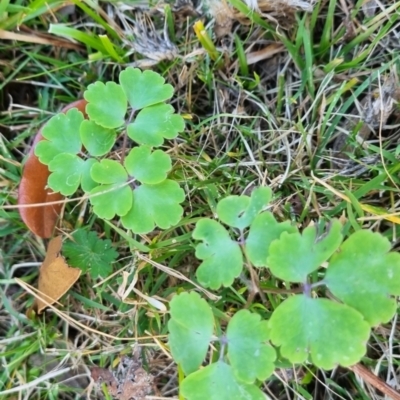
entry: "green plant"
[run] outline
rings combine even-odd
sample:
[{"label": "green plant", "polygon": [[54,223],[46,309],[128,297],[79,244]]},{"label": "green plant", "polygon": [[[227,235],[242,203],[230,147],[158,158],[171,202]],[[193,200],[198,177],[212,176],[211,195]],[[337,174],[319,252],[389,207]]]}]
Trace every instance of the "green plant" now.
[{"label": "green plant", "polygon": [[[97,82],[89,86],[84,95],[86,102],[86,116],[76,108],[71,109],[64,114],[60,113],[50,119],[41,132],[45,139],[36,144],[35,153],[39,160],[49,168],[48,186],[54,191],[66,196],[72,196],[80,187],[89,198],[95,214],[102,219],[113,219],[117,214],[125,228],[130,229],[135,233],[147,233],[153,230],[155,226],[165,229],[174,225],[180,220],[183,210],[180,204],[184,199],[184,192],[176,181],[167,178],[172,169],[171,157],[164,151],[156,148],[162,146],[165,139],[174,139],[184,128],[183,117],[174,113],[173,107],[165,102],[172,97],[173,87],[165,82],[159,74],[151,71],[142,72],[138,69],[128,68],[119,74],[119,84],[112,82]],[[119,137],[123,137],[123,145],[120,152],[110,153]],[[132,148],[125,157],[127,139],[134,141],[137,146]]]},{"label": "green plant", "polygon": [[[182,395],[189,400],[212,399],[263,399],[262,394],[257,385],[257,381],[263,381],[273,372],[276,353],[269,343],[280,349],[278,360],[286,360],[292,363],[312,362],[315,366],[329,370],[337,365],[348,366],[356,364],[365,354],[371,327],[390,321],[396,311],[395,296],[400,295],[400,254],[390,251],[390,242],[381,235],[367,230],[359,230],[343,241],[343,226],[338,220],[307,227],[302,232],[288,222],[279,223],[270,212],[265,210],[271,198],[271,189],[264,187],[253,190],[252,196],[228,196],[217,204],[217,214],[220,222],[206,218],[199,220],[193,233],[193,238],[202,242],[196,245],[196,257],[202,261],[196,275],[201,285],[214,289],[230,285],[241,275],[245,261],[249,268],[266,268],[288,288],[300,286],[302,293],[276,297],[273,302],[280,303],[266,321],[261,316],[246,310],[240,310],[230,319],[225,334],[214,336],[214,316],[206,301],[195,293],[177,295],[171,302],[171,319],[169,323],[169,340],[172,354],[186,376],[181,385]],[[214,341],[219,352],[219,360],[199,370],[206,357],[210,341]],[[222,224],[230,226],[230,233]]]}]

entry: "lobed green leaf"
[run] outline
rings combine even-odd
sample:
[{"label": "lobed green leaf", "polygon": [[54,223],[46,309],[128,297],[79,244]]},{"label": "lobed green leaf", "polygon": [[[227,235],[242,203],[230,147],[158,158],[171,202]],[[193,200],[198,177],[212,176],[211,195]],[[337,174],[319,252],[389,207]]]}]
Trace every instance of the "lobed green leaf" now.
[{"label": "lobed green leaf", "polygon": [[229,226],[236,228],[242,231],[249,226],[260,211],[270,202],[272,195],[271,189],[268,187],[260,187],[253,190],[251,197],[245,196],[238,196],[234,195],[226,197],[219,202],[217,206],[217,213],[218,217],[221,221]]},{"label": "lobed green leaf", "polygon": [[395,315],[397,308],[397,302],[394,296],[400,296],[400,253],[390,252],[391,247],[390,242],[380,234],[365,230],[360,230],[351,235],[342,245],[339,252],[332,256],[329,265],[324,281],[335,296],[345,303],[359,311],[372,326],[387,322]]},{"label": "lobed green leaf", "polygon": [[103,184],[107,184],[120,183],[127,181],[128,177],[127,172],[121,164],[114,160],[104,159],[99,162],[97,161],[93,163],[91,170],[91,177],[95,182]]},{"label": "lobed green leaf", "polygon": [[313,365],[327,370],[334,369],[338,364],[346,367],[356,364],[366,352],[366,346],[370,332],[370,326],[359,312],[344,304],[340,304],[324,298],[315,299],[302,295],[295,295],[282,302],[273,313],[269,321],[271,342],[275,345],[280,347],[280,354],[293,363],[304,363],[310,355]]},{"label": "lobed green leaf", "polygon": [[171,318],[168,323],[169,335],[168,334],[170,348],[174,359],[182,368],[185,374],[188,375],[197,370],[205,359],[212,335],[214,326],[214,321],[213,314],[210,307],[205,300],[200,297],[196,292],[187,292],[174,296],[170,303],[170,310]]},{"label": "lobed green leaf", "polygon": [[112,148],[115,143],[116,138],[116,134],[114,130],[104,127],[95,123],[94,121],[84,120],[80,126],[80,134],[81,140],[84,146],[91,156],[101,156],[107,154]]},{"label": "lobed green leaf", "polygon": [[239,245],[230,238],[229,234],[223,226],[216,221],[210,219],[204,218],[197,223],[192,235],[194,239],[204,241],[197,245],[195,255],[198,259],[203,260],[197,270],[196,275],[200,283],[204,286],[216,290],[222,286],[230,286],[233,282],[241,273],[243,266],[243,256]]},{"label": "lobed green leaf", "polygon": [[245,383],[250,384],[254,383],[256,379],[263,381],[273,373],[275,368],[274,361],[276,357],[276,353],[273,347],[267,343],[269,335],[268,321],[261,321],[260,315],[251,313],[247,310],[239,310],[229,322],[227,330],[228,348],[228,357],[234,373],[238,380]]},{"label": "lobed green leaf", "polygon": [[337,220],[333,220],[325,233],[321,235],[318,235],[316,226],[307,227],[302,234],[297,232],[293,233],[283,232],[278,240],[273,241],[269,248],[269,256],[267,260],[267,264],[273,274],[280,279],[292,282],[306,282],[308,274],[315,270],[337,250],[342,240],[341,223]]}]

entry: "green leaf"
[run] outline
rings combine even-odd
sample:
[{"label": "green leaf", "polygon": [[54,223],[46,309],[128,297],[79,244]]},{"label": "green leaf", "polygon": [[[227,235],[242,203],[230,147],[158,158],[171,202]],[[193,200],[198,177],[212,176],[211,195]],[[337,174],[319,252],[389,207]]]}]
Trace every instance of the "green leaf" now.
[{"label": "green leaf", "polygon": [[84,162],[82,159],[75,155],[67,153],[63,153],[56,156],[49,164],[49,170],[51,173],[48,179],[48,184],[51,189],[56,192],[59,192],[65,196],[73,195],[77,190],[81,181],[82,170],[84,166]]},{"label": "green leaf", "polygon": [[99,183],[106,184],[121,183],[127,181],[128,175],[126,171],[122,165],[118,162],[114,160],[103,159],[99,162],[94,162],[91,171],[91,176],[94,181]]},{"label": "green leaf", "polygon": [[88,232],[82,229],[79,229],[72,234],[73,241],[67,241],[63,246],[63,253],[68,259],[69,265],[80,268],[84,273],[89,271],[92,278],[96,279],[99,277],[106,278],[112,271],[112,263],[118,258],[118,252],[113,249],[111,241],[108,239],[103,240],[98,238],[95,232]]},{"label": "green leaf", "polygon": [[93,207],[93,211],[101,218],[108,219],[112,219],[115,215],[122,216],[126,215],[132,207],[132,202],[133,194],[132,189],[128,186],[122,186],[120,182],[115,184],[107,184],[98,186],[90,191],[90,201]]},{"label": "green leaf", "polygon": [[241,195],[243,196],[228,196],[220,201],[217,206],[217,214],[219,219],[224,223],[232,227],[237,228],[242,231],[249,226],[260,211],[268,204],[271,199],[272,193],[270,187],[260,187],[252,191],[251,197]]},{"label": "green leaf", "polygon": [[263,267],[267,266],[267,259],[269,255],[269,249],[272,242],[280,237],[283,232],[292,233],[298,232],[297,227],[292,225],[289,220],[281,223],[277,222],[272,213],[268,212],[264,212],[256,216],[250,227],[249,233],[245,245],[247,256],[254,266],[259,267]]},{"label": "green leaf", "polygon": [[147,233],[152,231],[156,225],[162,229],[166,229],[177,224],[180,220],[183,213],[183,209],[179,204],[184,201],[185,196],[184,192],[179,186],[177,182],[170,180],[166,180],[156,185],[149,185],[145,184],[134,190],[133,204],[130,210],[121,220],[125,228],[130,229],[136,233]]},{"label": "green leaf", "polygon": [[81,185],[82,189],[87,193],[91,191],[93,189],[98,186],[98,183],[93,180],[91,176],[91,169],[93,165],[94,164],[98,162],[93,158],[88,158],[90,159],[85,160],[82,166],[82,170]]},{"label": "green leaf", "polygon": [[88,102],[86,107],[86,111],[92,121],[106,128],[117,128],[123,125],[127,109],[127,99],[122,87],[114,82],[108,82],[105,84],[101,82],[96,82],[89,85],[87,89],[84,93],[84,97]]},{"label": "green leaf", "polygon": [[114,130],[106,128],[95,123],[95,122],[87,120],[83,120],[80,126],[80,136],[83,144],[87,151],[93,156],[101,156],[108,153],[114,145],[116,138],[116,134]]},{"label": "green leaf", "polygon": [[174,359],[182,368],[186,375],[190,374],[198,369],[204,360],[209,346],[213,331],[214,325],[214,321],[213,314],[210,307],[205,300],[200,297],[196,292],[187,292],[174,296],[170,303],[170,310],[171,318],[168,323],[170,348]]},{"label": "green leaf", "polygon": [[172,165],[170,156],[161,150],[156,150],[152,152],[149,146],[142,145],[138,147],[133,148],[125,159],[125,167],[130,175],[142,183],[153,184],[159,183],[165,180],[169,171],[172,169]]},{"label": "green leaf", "polygon": [[267,260],[267,264],[273,274],[280,279],[292,282],[306,282],[308,274],[315,270],[337,250],[342,240],[342,236],[341,232],[342,226],[338,220],[333,220],[328,228],[326,233],[318,236],[316,226],[307,227],[302,233],[304,234],[283,232],[278,240],[273,241],[269,248],[269,256]]},{"label": "green leaf", "polygon": [[265,396],[261,390],[255,385],[250,385],[238,382],[234,375],[231,366],[221,361],[219,361],[191,374],[182,381],[181,388],[181,395],[190,400],[265,400]]},{"label": "green leaf", "polygon": [[122,87],[128,99],[131,106],[135,111],[164,101],[172,97],[173,93],[173,87],[169,84],[165,84],[165,79],[157,73],[147,70],[143,72],[136,68],[129,67],[120,73],[119,80]]},{"label": "green leaf", "polygon": [[178,134],[184,130],[184,119],[179,115],[174,113],[174,108],[168,104],[158,104],[147,108],[140,111],[134,122],[128,125],[127,131],[130,138],[139,144],[146,144],[150,146],[159,146],[163,144],[164,138],[169,139],[175,138]]},{"label": "green leaf", "polygon": [[233,282],[241,273],[243,266],[243,256],[239,245],[231,239],[226,229],[219,222],[205,218],[198,221],[192,235],[194,239],[204,241],[197,245],[195,255],[199,260],[204,260],[197,269],[196,275],[201,285],[215,290],[220,288],[221,285],[226,286],[230,286]]},{"label": "green leaf", "polygon": [[400,296],[400,253],[390,252],[391,247],[390,242],[380,234],[365,230],[360,230],[350,236],[342,245],[339,252],[332,256],[325,277],[324,281],[333,294],[345,303],[359,311],[372,326],[388,322],[395,314],[397,307],[397,301],[393,296]]},{"label": "green leaf", "polygon": [[247,310],[241,310],[235,314],[228,324],[227,332],[228,346],[228,357],[234,373],[237,379],[245,383],[252,384],[256,379],[263,381],[273,373],[275,368],[274,361],[276,357],[276,352],[267,342],[269,338],[269,334],[268,321],[261,321],[260,315],[251,313]]},{"label": "green leaf", "polygon": [[273,313],[269,321],[271,342],[275,345],[280,347],[280,354],[293,363],[304,363],[310,355],[314,366],[329,370],[334,368],[339,364],[346,367],[356,364],[366,352],[366,346],[370,332],[370,327],[359,312],[346,305],[337,303],[327,299],[313,299],[304,295],[295,295],[281,303]]},{"label": "green leaf", "polygon": [[39,141],[35,148],[35,154],[39,159],[41,163],[48,165],[53,158],[62,153],[77,155],[81,150],[82,145],[79,134],[79,130],[81,123],[84,119],[83,114],[74,107],[65,114],[61,113],[56,115],[49,120],[42,130],[42,135],[46,140]]}]

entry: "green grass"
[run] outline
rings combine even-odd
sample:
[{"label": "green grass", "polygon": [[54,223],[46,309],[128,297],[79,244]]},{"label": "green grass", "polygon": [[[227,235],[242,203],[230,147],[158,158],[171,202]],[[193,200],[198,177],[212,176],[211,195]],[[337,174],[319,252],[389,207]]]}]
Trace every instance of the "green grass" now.
[{"label": "green grass", "polygon": [[[0,44],[0,201],[0,398],[59,399],[78,399],[79,389],[73,388],[70,381],[52,385],[49,379],[57,369],[79,367],[85,387],[88,367],[117,365],[118,357],[137,341],[144,346],[150,370],[157,376],[158,398],[178,398],[178,369],[171,361],[166,340],[168,315],[151,306],[137,294],[132,293],[125,304],[117,295],[122,283],[122,270],[130,273],[128,285],[139,270],[135,290],[167,303],[175,293],[193,289],[197,264],[191,233],[199,217],[214,215],[217,202],[225,195],[248,193],[257,185],[271,185],[275,196],[272,210],[281,220],[291,218],[304,227],[320,217],[349,219],[352,230],[368,228],[381,232],[398,248],[399,223],[380,215],[399,213],[399,161],[395,154],[399,133],[399,108],[396,104],[388,121],[377,134],[370,137],[364,149],[358,146],[354,158],[378,154],[377,162],[359,176],[343,176],[330,162],[332,143],[339,132],[347,132],[353,141],[356,129],[345,123],[351,116],[360,117],[355,104],[379,86],[378,78],[399,70],[398,35],[399,3],[389,2],[371,18],[363,17],[361,0],[346,15],[339,1],[318,2],[310,13],[275,15],[268,19],[250,11],[240,0],[229,0],[231,6],[242,12],[241,24],[234,20],[232,35],[216,39],[208,13],[204,21],[206,33],[200,40],[193,30],[197,17],[183,17],[172,5],[168,12],[167,29],[180,54],[173,60],[168,59],[168,48],[162,45],[153,49],[152,67],[176,88],[173,103],[176,110],[187,117],[186,130],[177,140],[165,146],[175,161],[173,175],[186,191],[185,216],[176,228],[135,237],[121,229],[117,221],[105,222],[94,218],[86,201],[66,203],[63,218],[63,234],[67,235],[79,227],[85,227],[112,241],[120,255],[110,278],[95,282],[85,275],[61,301],[62,306],[53,307],[33,321],[26,318],[24,313],[34,300],[15,278],[35,287],[37,280],[37,264],[44,259],[46,243],[29,232],[20,219],[16,205],[23,160],[39,127],[64,105],[81,97],[84,89],[97,80],[114,80],[122,68],[149,57],[136,53],[133,24],[140,19],[136,11],[127,11],[135,2],[111,2],[73,1],[75,8],[71,14],[59,14],[60,1],[0,1],[0,32],[43,34],[50,44],[3,40]],[[339,368],[330,372],[317,371],[310,366],[282,365],[270,382],[263,387],[271,398],[354,399],[378,398],[379,392],[369,384],[362,385],[352,372]],[[395,321],[375,330],[363,363],[386,381],[393,380],[397,366],[398,336]],[[203,292],[222,326],[232,313],[245,305],[250,293],[245,276],[232,287],[218,291],[219,301]],[[283,288],[266,271],[258,271],[260,286],[265,294],[267,302],[256,296],[249,308],[266,318],[281,301]],[[267,47],[272,42],[283,44],[283,51],[250,66],[245,54]],[[152,18],[157,29],[164,30],[162,15],[154,9]],[[75,48],[64,46],[67,41],[76,43]],[[343,200],[337,192],[346,195],[350,201]]]}]

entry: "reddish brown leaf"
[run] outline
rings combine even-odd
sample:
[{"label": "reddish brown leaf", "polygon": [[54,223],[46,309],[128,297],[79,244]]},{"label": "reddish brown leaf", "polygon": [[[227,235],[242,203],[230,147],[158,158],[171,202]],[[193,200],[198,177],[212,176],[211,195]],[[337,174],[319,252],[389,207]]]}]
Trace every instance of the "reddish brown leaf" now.
[{"label": "reddish brown leaf", "polygon": [[[40,163],[39,159],[35,156],[34,151],[35,146],[39,141],[44,139],[41,133],[43,126],[36,135],[35,139],[25,164],[19,188],[18,203],[20,205],[42,204],[35,207],[21,207],[19,210],[21,217],[24,222],[33,233],[43,238],[49,238],[52,234],[62,207],[62,203],[43,205],[44,204],[62,200],[64,197],[59,193],[55,193],[50,189],[46,188],[49,174],[48,167]],[[87,103],[84,99],[74,102],[62,109],[63,114],[72,108],[76,108],[85,114],[85,108]]]}]

